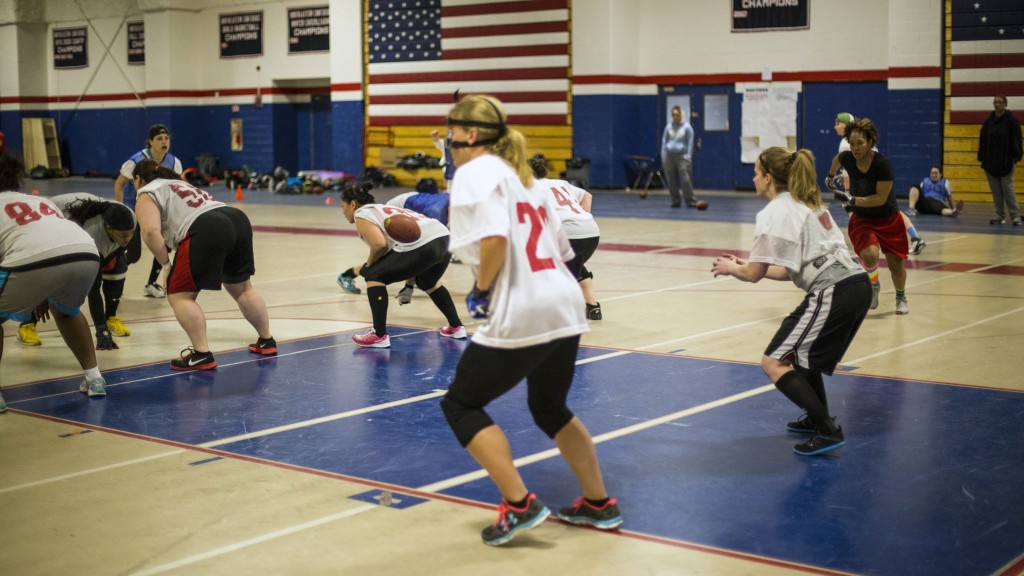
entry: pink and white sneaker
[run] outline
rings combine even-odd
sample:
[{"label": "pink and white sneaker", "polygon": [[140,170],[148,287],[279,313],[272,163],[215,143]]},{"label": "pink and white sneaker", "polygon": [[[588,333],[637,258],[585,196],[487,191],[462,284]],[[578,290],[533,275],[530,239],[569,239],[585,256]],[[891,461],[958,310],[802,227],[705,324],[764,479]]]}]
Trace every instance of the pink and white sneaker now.
[{"label": "pink and white sneaker", "polygon": [[372,348],[390,348],[390,340],[388,335],[377,336],[374,330],[371,329],[363,334],[354,335],[352,338],[353,342],[358,346]]},{"label": "pink and white sneaker", "polygon": [[440,335],[443,337],[458,339],[467,339],[467,333],[464,326],[453,327],[451,326],[447,326],[440,329]]}]

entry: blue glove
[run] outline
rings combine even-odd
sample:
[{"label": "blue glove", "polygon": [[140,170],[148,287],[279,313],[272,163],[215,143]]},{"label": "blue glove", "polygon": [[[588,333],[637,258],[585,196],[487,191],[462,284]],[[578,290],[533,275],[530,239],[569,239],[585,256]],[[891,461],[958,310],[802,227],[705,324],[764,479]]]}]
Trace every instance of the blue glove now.
[{"label": "blue glove", "polygon": [[491,291],[484,291],[479,289],[474,285],[472,291],[467,295],[466,304],[472,318],[477,319],[484,319],[488,317],[490,312],[489,308]]}]

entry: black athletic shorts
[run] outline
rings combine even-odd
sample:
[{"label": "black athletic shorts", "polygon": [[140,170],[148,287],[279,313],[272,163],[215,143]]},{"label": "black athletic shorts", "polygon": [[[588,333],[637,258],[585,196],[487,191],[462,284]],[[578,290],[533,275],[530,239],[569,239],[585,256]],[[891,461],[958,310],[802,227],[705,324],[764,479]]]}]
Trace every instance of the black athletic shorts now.
[{"label": "black athletic shorts", "polygon": [[370,266],[365,266],[360,272],[367,282],[374,281],[384,283],[385,285],[415,277],[417,286],[423,290],[432,289],[442,277],[450,262],[451,256],[447,249],[449,237],[445,236],[435,239],[411,251],[405,252],[390,251]]},{"label": "black athletic shorts", "polygon": [[179,245],[174,258],[167,289],[168,294],[206,290],[220,290],[222,283],[235,284],[246,282],[255,272],[253,250],[253,236],[251,223],[243,212],[234,207],[224,206],[203,213],[192,223],[185,238]]}]

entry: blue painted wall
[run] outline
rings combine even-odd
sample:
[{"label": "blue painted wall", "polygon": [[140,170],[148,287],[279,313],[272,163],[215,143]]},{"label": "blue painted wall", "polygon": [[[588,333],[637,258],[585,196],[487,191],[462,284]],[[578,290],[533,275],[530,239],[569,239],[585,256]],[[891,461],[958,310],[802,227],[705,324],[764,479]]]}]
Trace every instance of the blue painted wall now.
[{"label": "blue painted wall", "polygon": [[[221,168],[239,168],[244,164],[262,172],[280,165],[293,172],[306,168],[299,139],[309,140],[309,129],[298,125],[311,116],[326,129],[314,134],[316,162],[327,162],[322,168],[336,169],[357,175],[361,170],[364,156],[363,102],[350,102],[331,102],[328,110],[300,110],[291,104],[240,105],[237,113],[229,106],[189,106],[61,111],[48,114],[56,119],[65,164],[74,174],[92,170],[113,175],[126,158],[144,146],[147,128],[156,122],[167,124],[172,134],[172,151],[187,166],[196,164],[195,156],[203,152],[219,155]],[[832,130],[835,113],[845,111],[872,118],[881,130],[880,149],[892,160],[896,173],[896,194],[904,196],[909,186],[927,175],[930,166],[941,159],[941,94],[939,90],[888,90],[885,82],[856,83],[805,83],[798,105],[798,146],[811,148],[818,159],[818,171],[823,173],[837,148],[839,139]],[[590,159],[590,178],[592,187],[624,187],[631,184],[625,155],[659,156],[659,137],[665,122],[661,96],[635,96],[581,95],[574,98],[574,156]],[[750,166],[740,162],[738,136],[741,124],[742,94],[730,94],[730,130],[727,143],[714,141],[721,134],[703,134],[705,146],[695,159],[695,179],[699,187],[750,189]],[[22,117],[47,116],[45,112],[0,112],[0,130],[4,131],[10,148],[20,150]],[[230,119],[243,119],[243,151],[231,151]],[[723,86],[680,86],[693,95],[692,103],[699,104],[704,93],[722,93]]]},{"label": "blue painted wall", "polygon": [[[893,163],[896,174],[895,188],[898,196],[905,196],[909,186],[927,175],[929,167],[941,159],[941,94],[939,90],[888,90],[886,82],[858,83],[805,83],[797,106],[797,146],[810,148],[816,155],[818,171],[823,175],[838,148],[839,138],[833,131],[835,114],[844,111],[872,119],[879,127],[881,135],[880,149]],[[658,156],[660,134],[665,121],[661,96],[596,96],[580,95],[574,97],[574,155],[591,159],[591,182],[593,187],[624,187],[630,184],[624,159],[626,155]],[[694,178],[698,186],[709,183],[725,189],[752,189],[749,176],[752,166],[740,162],[739,134],[742,114],[742,93],[730,95],[730,142],[717,142],[717,134],[703,134],[704,148],[695,155]],[[704,93],[722,93],[721,86],[687,86],[677,88],[674,94],[690,93],[696,109]]]}]

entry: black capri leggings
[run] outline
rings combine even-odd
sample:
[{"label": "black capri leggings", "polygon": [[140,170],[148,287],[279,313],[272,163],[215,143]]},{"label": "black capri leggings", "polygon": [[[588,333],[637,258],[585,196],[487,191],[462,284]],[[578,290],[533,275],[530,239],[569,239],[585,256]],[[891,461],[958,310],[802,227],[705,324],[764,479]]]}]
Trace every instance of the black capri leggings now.
[{"label": "black capri leggings", "polygon": [[552,438],[575,416],[567,406],[566,401],[573,380],[580,337],[578,335],[542,344],[516,349],[500,349],[482,346],[471,342],[458,363],[454,379],[441,403],[442,409],[460,444],[465,448],[480,430],[495,424],[484,409],[489,403],[512,389],[525,377],[528,388],[528,407],[538,427]]}]

